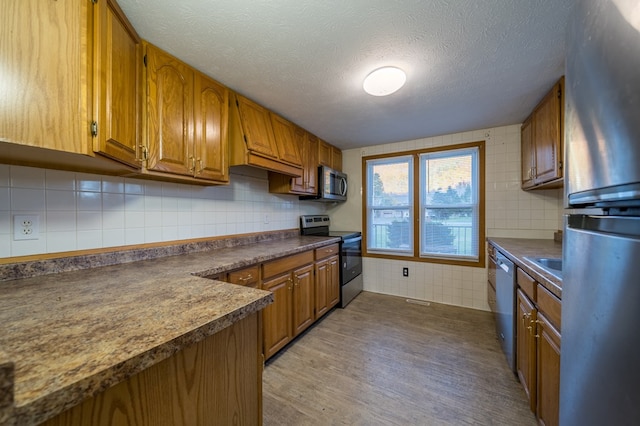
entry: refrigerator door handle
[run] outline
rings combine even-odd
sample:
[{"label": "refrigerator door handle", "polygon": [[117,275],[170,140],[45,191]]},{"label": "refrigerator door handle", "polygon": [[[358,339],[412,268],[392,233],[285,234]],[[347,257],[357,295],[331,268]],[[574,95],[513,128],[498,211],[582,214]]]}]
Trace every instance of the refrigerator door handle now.
[{"label": "refrigerator door handle", "polygon": [[567,222],[568,228],[573,229],[625,236],[636,237],[640,237],[640,217],[634,216],[609,216],[587,215],[578,214],[580,215],[569,215]]}]

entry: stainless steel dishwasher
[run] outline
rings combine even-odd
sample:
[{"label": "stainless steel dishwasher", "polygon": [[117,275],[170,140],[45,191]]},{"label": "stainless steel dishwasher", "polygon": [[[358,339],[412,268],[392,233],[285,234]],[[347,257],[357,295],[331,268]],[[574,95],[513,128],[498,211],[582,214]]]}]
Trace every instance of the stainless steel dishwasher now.
[{"label": "stainless steel dishwasher", "polygon": [[515,343],[515,294],[516,284],[514,263],[498,251],[496,254],[496,262],[497,266],[496,271],[496,327],[497,335],[507,359],[508,364],[512,371],[516,372]]}]

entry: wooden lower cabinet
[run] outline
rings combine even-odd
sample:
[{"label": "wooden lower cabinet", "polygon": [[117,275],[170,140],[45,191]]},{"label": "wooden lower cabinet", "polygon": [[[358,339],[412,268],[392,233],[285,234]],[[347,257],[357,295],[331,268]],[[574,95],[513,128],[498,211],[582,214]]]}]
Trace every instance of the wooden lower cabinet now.
[{"label": "wooden lower cabinet", "polygon": [[[559,389],[561,344],[560,323],[561,301],[538,283],[537,287],[529,286],[528,281],[534,280],[524,272],[518,270],[518,285],[526,284],[517,290],[517,309],[516,314],[517,326],[517,351],[516,356],[518,377],[522,384],[529,399],[531,409],[536,415],[541,425],[559,425]],[[527,295],[535,288],[533,295],[534,300],[530,299]]]},{"label": "wooden lower cabinet", "polygon": [[339,303],[340,299],[340,264],[338,256],[334,256],[328,259],[329,266],[328,275],[327,287],[328,295],[328,304],[330,309]]},{"label": "wooden lower cabinet", "polygon": [[538,317],[537,368],[537,413],[540,424],[549,425],[559,425],[559,392],[561,335],[543,314],[539,312]]},{"label": "wooden lower cabinet", "polygon": [[308,251],[266,263],[262,265],[263,289],[270,291],[274,294],[274,302],[263,310],[263,347],[265,359],[269,358],[281,349],[295,337],[312,324],[314,320],[314,305],[315,307],[313,266],[314,252]]},{"label": "wooden lower cabinet", "polygon": [[263,310],[263,347],[265,359],[269,358],[282,348],[292,339],[291,324],[291,294],[292,290],[290,273],[287,273],[280,276],[264,281],[262,288],[273,293],[275,301]]},{"label": "wooden lower cabinet", "polygon": [[339,302],[340,296],[339,257],[337,255],[315,262],[316,291],[315,296],[315,319],[320,318]]},{"label": "wooden lower cabinet", "polygon": [[311,264],[293,271],[292,309],[293,313],[292,317],[293,323],[293,336],[295,337],[311,325],[315,319],[314,314],[314,291],[313,266]]},{"label": "wooden lower cabinet", "polygon": [[535,331],[536,317],[537,311],[532,302],[519,288],[517,291],[517,347],[516,356],[518,377],[523,386],[529,400],[531,410],[536,413],[536,399],[537,395],[536,376],[536,352]]},{"label": "wooden lower cabinet", "polygon": [[136,425],[167,425],[178,426],[231,424],[244,425],[262,425],[262,358],[259,353],[259,322],[258,313],[254,313],[217,333],[182,350],[166,360],[160,362],[49,420],[43,425],[52,426],[93,425],[97,426]]}]

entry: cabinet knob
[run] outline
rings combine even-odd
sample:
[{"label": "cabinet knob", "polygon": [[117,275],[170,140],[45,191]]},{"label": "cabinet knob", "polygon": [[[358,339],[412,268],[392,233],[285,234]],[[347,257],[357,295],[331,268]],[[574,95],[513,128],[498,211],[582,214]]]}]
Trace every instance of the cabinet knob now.
[{"label": "cabinet knob", "polygon": [[242,277],[238,279],[238,280],[242,282],[246,282],[252,279],[253,278],[252,274],[247,275],[246,277]]}]

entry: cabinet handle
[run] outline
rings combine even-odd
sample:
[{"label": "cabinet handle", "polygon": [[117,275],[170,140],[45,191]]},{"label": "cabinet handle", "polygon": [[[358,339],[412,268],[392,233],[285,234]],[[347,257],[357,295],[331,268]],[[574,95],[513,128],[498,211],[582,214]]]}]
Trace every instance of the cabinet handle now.
[{"label": "cabinet handle", "polygon": [[535,327],[536,330],[534,335],[534,326],[538,324],[541,324],[541,321],[537,320],[532,320],[530,323],[532,324],[528,327],[530,330],[530,331],[534,338],[538,338],[542,337],[537,333],[537,327]]},{"label": "cabinet handle", "polygon": [[526,319],[530,317],[530,314],[528,313],[524,313],[522,317],[522,322],[524,327],[526,327]]},{"label": "cabinet handle", "polygon": [[201,174],[203,172],[203,168],[202,161],[199,157],[197,160],[199,168],[198,166],[198,174]]},{"label": "cabinet handle", "polygon": [[195,157],[191,156],[190,158],[189,156],[190,163],[191,161],[191,166],[189,170],[191,173],[195,173]]},{"label": "cabinet handle", "polygon": [[247,275],[249,276],[239,278],[238,281],[245,282],[246,282],[252,279],[253,278],[252,274]]}]

